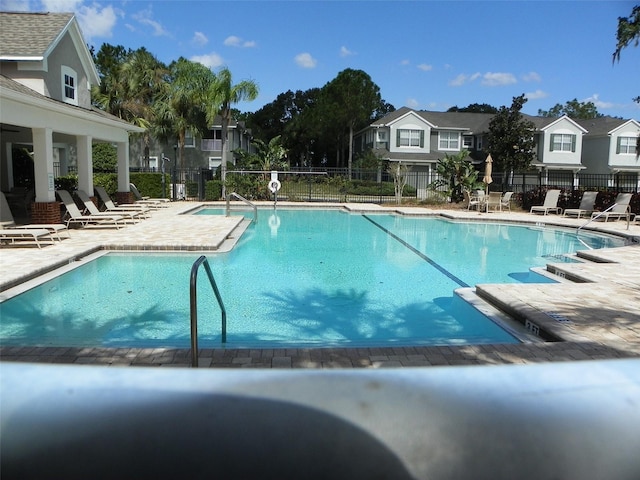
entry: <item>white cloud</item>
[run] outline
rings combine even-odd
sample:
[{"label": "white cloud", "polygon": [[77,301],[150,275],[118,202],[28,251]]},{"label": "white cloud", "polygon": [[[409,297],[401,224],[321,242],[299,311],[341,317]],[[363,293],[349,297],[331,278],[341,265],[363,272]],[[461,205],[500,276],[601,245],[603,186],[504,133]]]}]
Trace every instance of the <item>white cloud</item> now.
[{"label": "white cloud", "polygon": [[310,55],[312,54],[306,53],[301,53],[295,56],[295,61],[297,65],[303,68],[314,68],[317,64],[317,60]]},{"label": "white cloud", "polygon": [[540,99],[548,97],[548,93],[545,92],[539,89],[535,90],[537,91],[527,93],[526,92],[525,97],[530,100]]},{"label": "white cloud", "polygon": [[347,48],[348,47],[342,46],[340,49],[340,55],[341,57],[345,57],[355,55],[355,52],[352,51]]},{"label": "white cloud", "polygon": [[84,35],[88,39],[99,37],[104,37],[108,38],[112,37],[112,33],[117,21],[117,13],[111,5],[103,8],[94,3],[92,6],[81,6],[76,14],[79,24]]},{"label": "white cloud", "polygon": [[460,74],[455,78],[453,80],[449,81],[449,85],[452,86],[461,86],[468,83],[472,82],[478,79],[481,75],[480,73],[475,73],[470,75],[464,74]]},{"label": "white cloud", "polygon": [[595,93],[591,96],[581,101],[584,102],[591,102],[599,109],[608,109],[616,107],[617,105],[611,102],[606,102],[602,100],[600,100],[599,95],[600,94]]},{"label": "white cloud", "polygon": [[209,54],[192,56],[190,60],[201,64],[209,68],[216,68],[222,66],[224,62],[223,58],[218,54],[214,52]]},{"label": "white cloud", "polygon": [[199,46],[203,46],[207,44],[209,40],[205,34],[201,32],[195,32],[192,41],[192,43]]},{"label": "white cloud", "polygon": [[460,74],[447,83],[451,86],[461,86],[468,82],[468,76],[464,74]]},{"label": "white cloud", "polygon": [[168,31],[163,27],[161,23],[153,19],[153,13],[150,5],[148,8],[132,15],[132,19],[133,18],[145,27],[150,27],[152,31],[152,36],[169,36]]},{"label": "white cloud", "polygon": [[406,101],[406,105],[407,107],[415,109],[416,108],[419,106],[419,102],[414,98],[408,98]]},{"label": "white cloud", "polygon": [[417,65],[417,68],[423,71],[431,71],[433,68],[433,66],[428,64],[423,64],[425,63]]},{"label": "white cloud", "polygon": [[410,64],[410,61],[407,59],[405,59],[400,62],[400,65],[405,66]]},{"label": "white cloud", "polygon": [[541,80],[541,76],[536,72],[529,72],[529,73],[522,75],[522,77],[523,81],[528,82],[540,82]]},{"label": "white cloud", "polygon": [[482,77],[482,84],[486,86],[500,86],[513,84],[518,82],[517,81],[514,75],[510,73],[502,73],[486,72]]},{"label": "white cloud", "polygon": [[249,48],[257,46],[255,41],[246,41],[241,38],[233,35],[226,38],[223,43],[226,46],[238,47]]}]

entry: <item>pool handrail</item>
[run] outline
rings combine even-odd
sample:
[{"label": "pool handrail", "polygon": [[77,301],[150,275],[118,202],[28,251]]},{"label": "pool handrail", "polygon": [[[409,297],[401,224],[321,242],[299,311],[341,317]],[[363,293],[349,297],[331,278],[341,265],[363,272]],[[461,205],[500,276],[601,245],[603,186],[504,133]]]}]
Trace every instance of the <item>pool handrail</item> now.
[{"label": "pool handrail", "polygon": [[197,318],[197,276],[200,265],[204,265],[204,267],[220,308],[221,310],[221,339],[222,343],[226,343],[226,310],[220,293],[206,256],[202,255],[194,263],[191,270],[190,285],[190,311],[191,335],[192,367],[198,367],[198,351]]},{"label": "pool handrail", "polygon": [[233,193],[228,194],[226,198],[226,208],[225,215],[229,217],[230,211],[230,201],[231,197],[235,197],[246,204],[253,209],[254,215],[254,223],[257,223],[257,206],[236,192],[231,192]]}]

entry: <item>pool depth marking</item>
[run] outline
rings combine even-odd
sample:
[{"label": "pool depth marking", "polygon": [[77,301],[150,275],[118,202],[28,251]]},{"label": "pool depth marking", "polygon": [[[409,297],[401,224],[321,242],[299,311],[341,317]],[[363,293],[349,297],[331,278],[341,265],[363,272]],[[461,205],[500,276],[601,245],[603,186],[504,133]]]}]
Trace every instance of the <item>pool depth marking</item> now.
[{"label": "pool depth marking", "polygon": [[457,277],[424,254],[402,239],[363,213],[361,217],[363,217],[391,237],[416,254],[450,279],[462,287],[469,287],[471,286]]}]

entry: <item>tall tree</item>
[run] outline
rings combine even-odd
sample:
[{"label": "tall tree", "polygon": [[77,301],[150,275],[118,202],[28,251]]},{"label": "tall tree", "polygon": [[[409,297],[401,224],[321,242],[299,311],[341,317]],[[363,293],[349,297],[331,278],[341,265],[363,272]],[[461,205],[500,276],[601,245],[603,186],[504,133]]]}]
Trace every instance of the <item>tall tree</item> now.
[{"label": "tall tree", "polygon": [[[620,61],[621,51],[632,43],[637,47],[640,42],[640,5],[633,6],[633,8],[629,17],[619,17],[616,36],[617,42],[616,49],[613,54],[613,61]],[[633,98],[635,102],[640,103],[640,96]]]},{"label": "tall tree", "polygon": [[497,170],[512,171],[528,168],[535,157],[535,142],[534,138],[535,126],[531,121],[525,119],[520,112],[527,100],[523,94],[514,98],[510,107],[502,106],[490,122],[488,138],[488,148]]},{"label": "tall tree", "polygon": [[338,127],[348,130],[348,175],[351,179],[353,153],[353,136],[356,129],[363,127],[372,120],[372,116],[381,108],[382,102],[379,87],[373,82],[368,74],[361,70],[345,69],[338,74],[336,78],[323,87],[323,106],[322,110],[325,115],[332,111]]},{"label": "tall tree", "polygon": [[538,111],[538,116],[549,117],[559,117],[566,115],[574,119],[590,119],[604,116],[598,112],[596,105],[592,102],[580,102],[575,98],[572,100],[568,101],[563,105],[557,104],[549,110],[547,111],[540,109]]},{"label": "tall tree", "polygon": [[143,47],[135,51],[127,50],[123,47],[104,44],[95,56],[96,63],[101,79],[101,85],[92,87],[92,100],[94,105],[108,112],[145,129],[142,138],[144,144],[145,162],[148,166],[150,137],[149,129],[153,121],[153,105],[157,96],[164,90],[166,81],[167,68]]},{"label": "tall tree", "polygon": [[145,128],[142,138],[144,146],[144,158],[145,166],[149,165],[149,153],[151,137],[150,128],[154,120],[154,102],[168,87],[166,82],[169,72],[166,66],[143,47],[131,53],[120,69],[120,73],[126,81],[126,89],[129,94],[126,104],[127,110],[131,112],[137,120],[137,124]]},{"label": "tall tree", "polygon": [[232,82],[232,74],[227,68],[223,68],[218,73],[214,82],[207,90],[208,101],[207,116],[207,120],[211,125],[218,114],[220,116],[222,125],[222,155],[221,164],[222,196],[226,199],[226,189],[224,184],[226,177],[227,151],[226,147],[227,141],[229,124],[231,120],[232,106],[243,101],[252,101],[257,98],[259,90],[257,84],[251,80],[244,80],[234,85]]},{"label": "tall tree", "polygon": [[179,166],[184,170],[184,149],[186,132],[202,133],[208,128],[207,119],[207,113],[210,99],[208,93],[216,79],[212,71],[203,65],[181,57],[169,66],[169,76],[168,87],[158,98],[154,105],[154,112],[155,120],[153,132],[160,140],[167,142],[176,141],[179,149]]},{"label": "tall tree", "polygon": [[456,112],[479,113],[489,113],[494,114],[498,112],[497,108],[485,103],[481,104],[474,103],[469,105],[465,107],[460,108],[456,106],[450,107],[446,112]]}]

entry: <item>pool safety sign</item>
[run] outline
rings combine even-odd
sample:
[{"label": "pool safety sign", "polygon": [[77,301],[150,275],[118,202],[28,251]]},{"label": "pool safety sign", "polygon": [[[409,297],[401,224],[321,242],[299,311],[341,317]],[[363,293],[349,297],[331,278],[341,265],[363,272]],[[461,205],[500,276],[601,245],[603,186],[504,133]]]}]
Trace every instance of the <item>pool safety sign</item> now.
[{"label": "pool safety sign", "polygon": [[281,188],[281,184],[278,179],[278,172],[276,171],[271,171],[271,179],[268,186],[270,191],[274,194],[278,192]]}]

